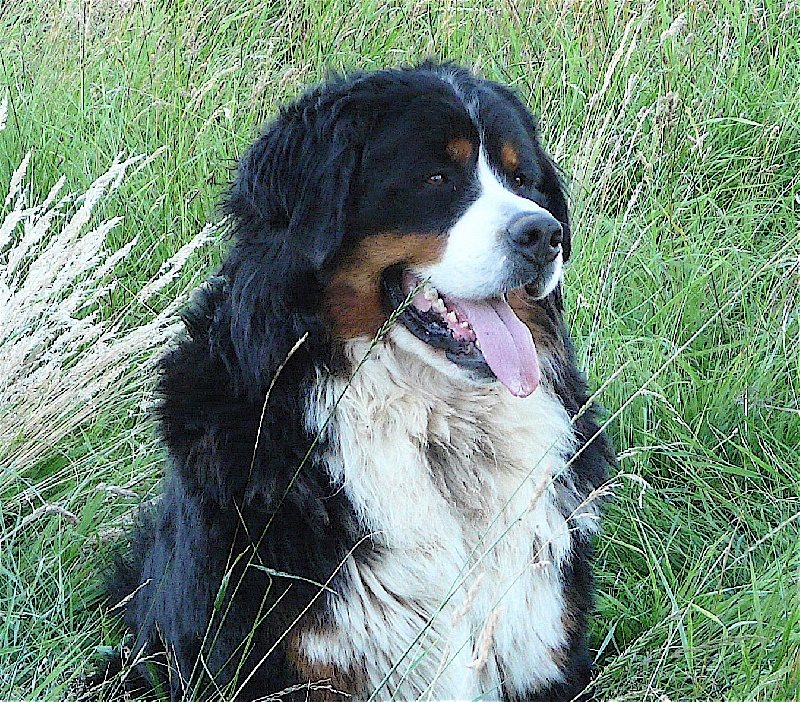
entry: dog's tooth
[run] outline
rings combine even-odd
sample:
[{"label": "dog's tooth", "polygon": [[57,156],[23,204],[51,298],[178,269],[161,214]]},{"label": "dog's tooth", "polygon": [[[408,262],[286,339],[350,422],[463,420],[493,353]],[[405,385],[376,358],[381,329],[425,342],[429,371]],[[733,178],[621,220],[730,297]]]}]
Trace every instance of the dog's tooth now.
[{"label": "dog's tooth", "polygon": [[444,315],[447,310],[444,301],[440,298],[436,298],[432,305],[433,309],[437,312]]},{"label": "dog's tooth", "polygon": [[451,324],[456,325],[458,321],[456,313],[453,311],[449,311],[445,316],[446,318]]},{"label": "dog's tooth", "polygon": [[469,329],[471,328],[469,323],[466,321],[461,321],[460,324],[461,328],[465,329]]},{"label": "dog's tooth", "polygon": [[423,294],[424,298],[432,302],[439,298],[438,291],[432,286],[428,283],[426,283],[423,289]]},{"label": "dog's tooth", "polygon": [[474,341],[476,348],[481,349],[481,345],[479,339],[476,338]]}]

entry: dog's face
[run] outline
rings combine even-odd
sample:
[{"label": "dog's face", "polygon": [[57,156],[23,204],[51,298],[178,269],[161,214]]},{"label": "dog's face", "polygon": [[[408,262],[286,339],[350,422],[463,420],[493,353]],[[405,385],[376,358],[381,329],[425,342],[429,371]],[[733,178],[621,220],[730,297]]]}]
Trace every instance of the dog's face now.
[{"label": "dog's face", "polygon": [[[555,183],[542,181],[549,178],[535,134],[529,132],[509,103],[486,91],[477,106],[468,106],[447,93],[414,96],[388,120],[383,119],[364,151],[354,201],[353,229],[362,235],[390,234],[436,237],[432,260],[410,266],[413,272],[447,295],[472,300],[496,297],[526,285],[537,298],[547,295],[557,284],[563,260],[563,227],[548,209]],[[563,210],[563,197],[557,204]]]},{"label": "dog's face", "polygon": [[[538,360],[530,330],[512,310],[507,297],[543,299],[557,287],[570,247],[567,208],[555,167],[540,146],[534,119],[508,90],[451,67],[428,67],[416,70],[371,74],[313,93],[313,108],[300,103],[283,114],[284,125],[291,120],[294,148],[279,149],[293,164],[288,175],[305,194],[299,197],[286,188],[276,199],[285,208],[291,242],[308,251],[324,282],[324,311],[336,339],[345,340],[373,336],[391,313],[409,301],[397,320],[418,340],[417,351],[476,378],[499,378],[515,395],[528,396],[539,382]],[[297,146],[298,130],[309,132]],[[260,184],[253,181],[251,193],[256,195]]]}]

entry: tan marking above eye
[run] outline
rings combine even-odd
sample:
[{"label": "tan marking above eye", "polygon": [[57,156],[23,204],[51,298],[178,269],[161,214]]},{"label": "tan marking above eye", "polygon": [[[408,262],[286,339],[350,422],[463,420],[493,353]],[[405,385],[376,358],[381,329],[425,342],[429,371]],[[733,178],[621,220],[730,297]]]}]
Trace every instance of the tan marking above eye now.
[{"label": "tan marking above eye", "polygon": [[502,147],[501,152],[501,161],[505,171],[511,173],[515,173],[520,165],[520,157],[515,147],[509,142],[505,142]]},{"label": "tan marking above eye", "polygon": [[472,157],[473,153],[473,146],[470,140],[464,137],[460,137],[451,140],[447,145],[446,150],[449,157],[455,161],[464,165],[468,163]]}]

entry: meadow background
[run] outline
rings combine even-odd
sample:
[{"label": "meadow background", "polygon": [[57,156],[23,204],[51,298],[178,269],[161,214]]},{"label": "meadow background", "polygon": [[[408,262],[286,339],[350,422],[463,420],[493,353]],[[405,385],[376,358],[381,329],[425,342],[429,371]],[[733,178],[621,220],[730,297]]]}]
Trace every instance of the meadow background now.
[{"label": "meadow background", "polygon": [[153,355],[175,332],[175,312],[187,290],[212,269],[224,247],[216,206],[238,156],[278,104],[331,70],[371,69],[435,57],[453,59],[514,87],[540,118],[545,143],[568,174],[577,251],[566,275],[567,303],[581,363],[607,412],[608,429],[620,453],[615,499],[607,507],[597,566],[599,593],[593,631],[598,693],[602,700],[800,700],[800,323],[797,310],[800,287],[800,10],[796,2],[760,0],[687,1],[479,0],[361,2],[280,0],[1,0],[0,5],[0,278],[0,701],[72,699],[97,649],[119,643],[119,628],[97,605],[97,567],[137,505],[156,496],[163,462],[150,419]]}]

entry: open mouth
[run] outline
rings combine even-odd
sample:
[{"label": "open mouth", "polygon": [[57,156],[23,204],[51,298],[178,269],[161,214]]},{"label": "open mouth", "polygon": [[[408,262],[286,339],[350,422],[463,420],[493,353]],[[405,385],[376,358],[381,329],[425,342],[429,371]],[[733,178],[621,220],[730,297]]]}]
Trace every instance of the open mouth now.
[{"label": "open mouth", "polygon": [[490,378],[496,377],[516,396],[525,397],[531,394],[539,384],[540,372],[535,346],[529,329],[514,313],[504,295],[480,300],[469,300],[443,295],[427,282],[401,266],[396,266],[386,271],[383,281],[385,302],[390,312],[399,308],[411,296],[410,303],[403,309],[398,319],[411,333],[430,346],[444,350],[447,359],[479,376]]}]

